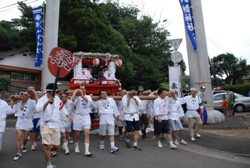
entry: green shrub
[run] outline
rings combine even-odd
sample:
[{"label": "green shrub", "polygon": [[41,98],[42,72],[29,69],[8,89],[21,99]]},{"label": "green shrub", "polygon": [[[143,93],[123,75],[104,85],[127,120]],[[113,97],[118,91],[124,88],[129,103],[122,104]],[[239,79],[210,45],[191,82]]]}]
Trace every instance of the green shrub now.
[{"label": "green shrub", "polygon": [[6,77],[0,77],[0,90],[8,90],[9,86],[11,83],[11,82],[10,78]]},{"label": "green shrub", "polygon": [[245,96],[249,96],[247,95],[250,90],[250,83],[247,84],[243,84],[233,85],[226,85],[221,88],[224,90],[228,90],[228,88],[234,89],[232,90],[236,93],[237,93],[241,94]]}]

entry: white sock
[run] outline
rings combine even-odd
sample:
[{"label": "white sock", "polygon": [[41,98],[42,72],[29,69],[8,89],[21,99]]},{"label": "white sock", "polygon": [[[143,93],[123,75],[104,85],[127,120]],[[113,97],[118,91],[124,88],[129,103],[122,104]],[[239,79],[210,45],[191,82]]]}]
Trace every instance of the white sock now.
[{"label": "white sock", "polygon": [[100,140],[100,144],[103,145],[104,145],[104,140]]},{"label": "white sock", "polygon": [[89,153],[89,143],[85,143],[85,153]]},{"label": "white sock", "polygon": [[160,139],[158,142],[157,140],[158,146],[162,146]]},{"label": "white sock", "polygon": [[110,142],[111,146],[112,149],[115,145],[115,142]]},{"label": "white sock", "polygon": [[172,141],[169,141],[169,143],[171,146],[174,145]]},{"label": "white sock", "polygon": [[155,128],[153,126],[153,124],[150,124],[151,129]]},{"label": "white sock", "polygon": [[126,138],[126,142],[131,142],[129,141],[131,140]]},{"label": "white sock", "polygon": [[63,143],[63,144],[65,148],[68,147],[68,143],[66,142]]},{"label": "white sock", "polygon": [[137,146],[137,141],[136,143],[135,141],[133,146]]}]

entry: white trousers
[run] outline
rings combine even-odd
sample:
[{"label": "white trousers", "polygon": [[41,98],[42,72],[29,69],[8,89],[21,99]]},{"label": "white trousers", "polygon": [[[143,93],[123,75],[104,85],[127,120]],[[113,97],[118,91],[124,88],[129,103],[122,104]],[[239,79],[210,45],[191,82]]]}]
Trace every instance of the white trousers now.
[{"label": "white trousers", "polygon": [[0,152],[1,150],[2,142],[3,136],[3,132],[0,132]]}]

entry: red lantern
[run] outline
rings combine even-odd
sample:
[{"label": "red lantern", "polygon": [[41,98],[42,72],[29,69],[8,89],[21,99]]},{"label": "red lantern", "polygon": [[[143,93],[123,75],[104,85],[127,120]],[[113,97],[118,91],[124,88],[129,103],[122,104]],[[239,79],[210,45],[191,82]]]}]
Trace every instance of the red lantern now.
[{"label": "red lantern", "polygon": [[94,66],[98,66],[100,64],[100,60],[98,58],[94,58],[93,60],[93,64]]},{"label": "red lantern", "polygon": [[118,67],[122,66],[122,60],[121,59],[117,59],[115,62],[116,66],[118,66]]}]

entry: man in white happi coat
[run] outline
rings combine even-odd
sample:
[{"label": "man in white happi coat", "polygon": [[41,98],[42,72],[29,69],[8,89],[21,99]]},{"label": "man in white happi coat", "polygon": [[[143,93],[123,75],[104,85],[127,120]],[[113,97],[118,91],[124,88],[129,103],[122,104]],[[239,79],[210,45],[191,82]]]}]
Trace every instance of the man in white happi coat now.
[{"label": "man in white happi coat", "polygon": [[[115,100],[119,114],[119,119],[116,119],[116,125],[118,125],[119,133],[119,140],[122,141],[124,140],[123,129],[125,127],[124,114],[124,106],[121,100]],[[127,92],[126,90],[121,90],[121,93],[120,91],[119,96],[123,97]]]},{"label": "man in white happi coat", "polygon": [[[177,100],[176,98],[170,97],[169,100],[169,115],[168,113],[170,129],[172,133],[173,141],[173,142],[175,145],[179,145],[179,143],[186,145],[187,143],[183,138],[183,126],[181,122],[181,118],[184,116],[184,112],[181,105]],[[178,142],[178,141],[176,137],[176,131],[180,131],[179,132],[180,141]]]},{"label": "man in white happi coat", "polygon": [[[47,164],[47,168],[52,168],[56,167],[51,163],[51,154],[55,155],[56,153],[55,152],[51,153],[51,151],[54,151],[59,148],[60,142],[60,131],[59,127],[60,121],[60,101],[59,97],[55,95],[54,98],[52,94],[53,90],[54,89],[58,90],[58,86],[54,86],[54,83],[49,83],[46,87],[46,94],[38,100],[38,102],[36,106],[37,111],[42,111],[42,115],[39,121],[41,137],[42,137],[42,142],[44,146],[44,152],[45,160]],[[66,109],[65,111],[65,116],[66,114]]]},{"label": "man in white happi coat", "polygon": [[75,151],[76,153],[80,153],[79,146],[80,131],[84,131],[85,141],[84,139],[85,145],[85,156],[92,156],[93,154],[89,152],[90,133],[91,123],[90,113],[91,111],[92,98],[88,95],[86,95],[86,89],[84,85],[81,85],[79,89],[75,90],[71,98],[76,107],[75,113],[74,114],[73,129],[75,132]]},{"label": "man in white happi coat", "polygon": [[110,137],[111,153],[114,153],[118,151],[119,149],[119,148],[115,146],[115,137],[114,139],[115,131],[115,118],[119,119],[119,113],[115,102],[113,98],[108,98],[107,95],[107,91],[105,90],[100,90],[100,95],[101,99],[93,103],[94,107],[97,109],[98,109],[100,116],[100,123],[99,121],[100,126],[99,128],[100,142],[99,149],[103,150],[105,149],[104,140],[105,137],[107,133]]},{"label": "man in white happi coat", "polygon": [[[16,130],[16,149],[17,153],[15,157],[14,158],[15,161],[21,158],[21,149],[22,147],[22,152],[26,153],[26,145],[28,141],[28,135],[29,131],[33,128],[33,122],[32,122],[34,115],[36,104],[38,98],[36,95],[36,100],[31,100],[27,92],[20,92],[21,101],[16,105],[16,111],[17,109],[16,117],[17,115]],[[21,144],[22,134],[24,136],[23,143],[22,141],[22,146]],[[36,94],[34,89],[32,89],[33,94]]]},{"label": "man in white happi coat", "polygon": [[163,134],[167,134],[167,135],[169,142],[170,148],[175,149],[173,148],[177,148],[178,147],[174,145],[172,141],[172,137],[169,125],[169,119],[168,115],[169,105],[169,95],[173,96],[174,98],[175,94],[174,92],[167,92],[166,89],[162,88],[159,88],[158,91],[158,98],[154,100],[154,113],[155,117],[154,126],[154,133],[156,137],[158,145],[159,148],[163,147],[160,140],[160,135]]},{"label": "man in white happi coat", "polygon": [[[60,130],[62,137],[62,147],[65,151],[65,155],[67,155],[69,154],[68,143],[68,134],[72,131],[71,128],[71,124],[73,121],[73,120],[70,115],[74,109],[74,105],[72,101],[68,99],[68,94],[64,92],[61,95],[61,101],[62,101],[60,105],[61,105],[60,114]],[[67,110],[67,114],[65,116],[65,112],[62,110]]]},{"label": "man in white happi coat", "polygon": [[124,119],[126,122],[126,138],[125,140],[127,148],[131,148],[130,141],[130,135],[131,137],[133,130],[134,132],[134,143],[132,149],[141,151],[141,150],[138,146],[139,132],[140,128],[139,115],[139,108],[141,104],[141,101],[137,95],[136,97],[136,89],[134,86],[130,86],[128,91],[126,95],[123,96],[122,101],[122,102],[124,106]]},{"label": "man in white happi coat", "polygon": [[[7,114],[13,114],[14,112],[14,110],[10,107],[13,106],[13,102],[11,102],[11,106],[8,105],[6,101],[0,99],[0,152],[1,150],[2,143],[3,137],[3,135],[5,131],[6,123],[6,118]],[[0,92],[0,98],[1,96],[1,90]]]},{"label": "man in white happi coat", "polygon": [[[201,129],[202,125],[202,121],[200,117],[200,116],[203,112],[203,109],[202,102],[198,95],[197,96],[197,91],[195,88],[191,88],[190,91],[191,91],[191,95],[187,96],[183,98],[179,99],[179,101],[181,104],[185,104],[186,102],[187,108],[187,113],[186,113],[188,120],[188,124],[190,136],[192,141],[195,141],[195,135],[198,139],[199,138],[202,136],[197,132]],[[195,119],[197,124],[195,130],[193,128],[193,120]]]}]

